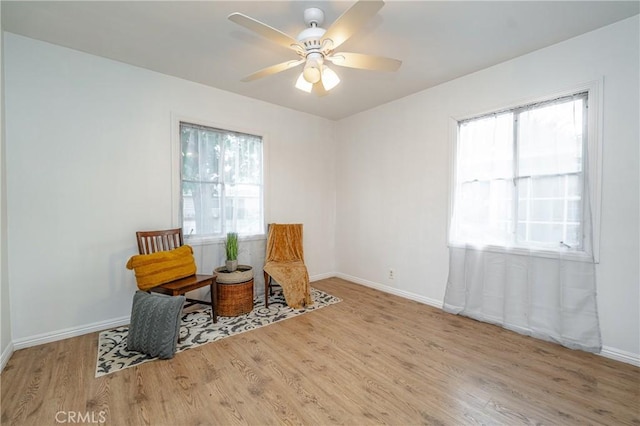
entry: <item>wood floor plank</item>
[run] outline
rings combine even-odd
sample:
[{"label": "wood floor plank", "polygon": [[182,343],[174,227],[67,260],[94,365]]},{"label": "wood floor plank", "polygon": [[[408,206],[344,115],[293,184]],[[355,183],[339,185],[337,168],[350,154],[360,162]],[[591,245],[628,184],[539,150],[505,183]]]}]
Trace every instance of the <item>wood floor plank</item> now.
[{"label": "wood floor plank", "polygon": [[495,326],[445,313],[438,309],[335,278],[314,282],[313,286],[343,299],[342,303],[176,354],[173,359],[147,363],[94,379],[97,345],[97,333],[16,351],[1,374],[1,425],[56,425],[68,415],[84,415],[85,424],[100,422],[111,425],[222,425],[429,424],[433,425],[488,424],[565,424],[640,425],[640,368],[517,334]]}]

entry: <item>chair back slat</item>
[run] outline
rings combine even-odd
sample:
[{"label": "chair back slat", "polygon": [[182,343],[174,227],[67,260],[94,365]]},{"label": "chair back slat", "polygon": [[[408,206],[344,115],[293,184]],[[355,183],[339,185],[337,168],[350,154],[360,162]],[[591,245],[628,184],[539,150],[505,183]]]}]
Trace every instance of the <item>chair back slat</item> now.
[{"label": "chair back slat", "polygon": [[148,254],[160,251],[166,251],[174,249],[183,245],[184,243],[183,239],[182,228],[154,231],[140,231],[136,232],[139,254]]}]

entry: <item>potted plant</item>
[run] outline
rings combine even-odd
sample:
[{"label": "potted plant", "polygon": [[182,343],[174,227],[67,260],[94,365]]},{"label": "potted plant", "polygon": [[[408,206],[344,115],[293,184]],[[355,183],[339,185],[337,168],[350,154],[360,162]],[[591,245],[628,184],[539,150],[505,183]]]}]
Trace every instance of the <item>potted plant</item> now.
[{"label": "potted plant", "polygon": [[226,254],[226,261],[225,265],[228,272],[234,272],[237,268],[238,263],[237,259],[238,253],[238,234],[234,232],[228,232],[225,244]]}]

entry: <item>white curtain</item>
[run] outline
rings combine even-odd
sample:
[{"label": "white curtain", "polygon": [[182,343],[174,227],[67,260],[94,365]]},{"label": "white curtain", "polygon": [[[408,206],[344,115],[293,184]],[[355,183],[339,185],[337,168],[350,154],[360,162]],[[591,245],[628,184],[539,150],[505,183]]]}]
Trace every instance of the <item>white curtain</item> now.
[{"label": "white curtain", "polygon": [[593,262],[547,258],[530,255],[494,252],[471,248],[450,248],[449,274],[443,310],[451,313],[460,314],[482,321],[497,324],[520,333],[561,344],[569,348],[598,353],[601,349],[601,341],[596,304],[595,268]]},{"label": "white curtain", "polygon": [[[587,150],[584,140],[586,99],[582,94],[578,99],[571,98],[485,117],[461,125],[457,151],[454,208],[450,233],[451,239],[449,273],[444,303],[445,311],[500,325],[509,329],[576,349],[598,352],[602,349],[596,301],[596,277],[592,246],[592,225]],[[566,117],[566,123],[554,121],[557,116]],[[512,134],[517,134],[517,144],[512,142]],[[512,164],[512,158],[517,150],[517,162]]]}]

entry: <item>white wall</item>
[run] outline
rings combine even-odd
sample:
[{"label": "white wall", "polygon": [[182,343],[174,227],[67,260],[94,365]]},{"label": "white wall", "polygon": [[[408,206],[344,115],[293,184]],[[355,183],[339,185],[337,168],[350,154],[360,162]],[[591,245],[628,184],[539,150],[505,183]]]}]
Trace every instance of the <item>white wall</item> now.
[{"label": "white wall", "polygon": [[[9,252],[9,279],[14,344],[18,347],[88,331],[125,319],[130,313],[132,295],[136,288],[133,273],[124,268],[128,258],[136,253],[135,230],[158,229],[179,224],[172,223],[171,114],[201,119],[234,129],[245,129],[265,136],[267,192],[267,221],[305,223],[305,256],[310,275],[316,276],[333,272],[335,190],[333,122],[219,90],[9,33],[5,38],[7,163]],[[221,246],[197,246],[195,255],[199,268],[206,273],[222,263]],[[245,244],[239,261],[264,257],[264,240]],[[256,272],[256,286],[259,290],[263,275]]]},{"label": "white wall", "polygon": [[10,357],[13,348],[12,341],[10,315],[9,290],[7,252],[7,230],[6,167],[4,110],[4,62],[2,44],[3,35],[1,13],[0,14],[0,372]]},{"label": "white wall", "polygon": [[[524,99],[537,97],[604,77],[604,131],[601,242],[600,263],[597,267],[598,299],[603,343],[607,354],[638,362],[640,354],[639,193],[639,21],[638,16],[490,68],[340,121],[336,130],[339,151],[338,162],[336,266],[341,276],[369,285],[438,305],[443,301],[448,271],[447,227],[450,168],[450,117],[489,111]],[[395,268],[395,280],[388,280],[388,268]]]}]

